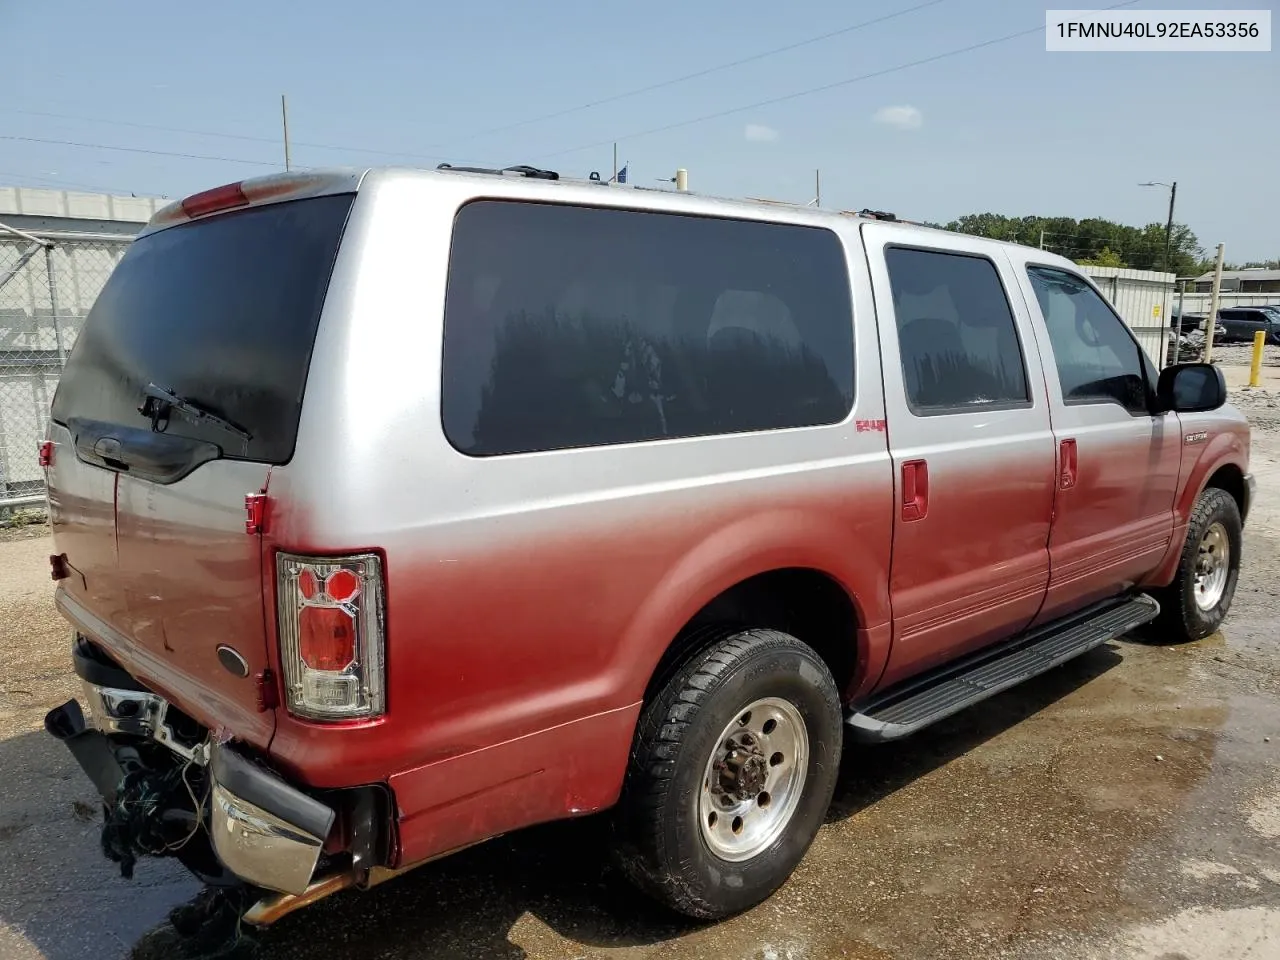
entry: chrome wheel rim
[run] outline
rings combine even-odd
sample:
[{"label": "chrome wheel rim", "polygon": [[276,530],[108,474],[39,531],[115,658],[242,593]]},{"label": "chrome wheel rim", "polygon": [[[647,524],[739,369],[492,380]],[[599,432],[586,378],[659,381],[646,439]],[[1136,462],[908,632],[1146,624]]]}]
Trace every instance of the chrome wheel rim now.
[{"label": "chrome wheel rim", "polygon": [[1216,521],[1205,532],[1198,547],[1194,575],[1194,590],[1196,603],[1199,610],[1208,611],[1217,606],[1223,596],[1229,575],[1230,557],[1230,543],[1225,527]]},{"label": "chrome wheel rim", "polygon": [[729,862],[742,862],[762,853],[783,834],[799,804],[807,776],[809,753],[808,731],[798,708],[781,698],[761,698],[744,707],[721,732],[706,765],[697,808],[702,836],[714,855]]}]

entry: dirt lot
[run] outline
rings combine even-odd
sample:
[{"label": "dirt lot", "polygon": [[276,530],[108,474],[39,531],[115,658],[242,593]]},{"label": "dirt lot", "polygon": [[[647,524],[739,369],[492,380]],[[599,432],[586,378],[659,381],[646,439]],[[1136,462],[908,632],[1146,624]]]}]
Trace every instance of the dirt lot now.
[{"label": "dirt lot", "polygon": [[[1161,646],[1158,637],[1132,638],[1108,646],[899,745],[848,750],[835,805],[805,863],[778,896],[746,915],[713,927],[678,923],[648,904],[609,871],[601,854],[599,821],[548,826],[491,842],[364,894],[344,894],[288,919],[237,953],[273,958],[576,958],[754,960],[970,958],[1149,960],[1274,960],[1280,955],[1280,594],[1273,583],[1280,550],[1280,392],[1236,392],[1255,425],[1253,467],[1259,478],[1259,499],[1246,532],[1247,554],[1233,612],[1223,632],[1191,647]],[[0,904],[0,959],[63,960],[178,957],[165,915],[196,890],[178,868],[150,861],[127,883],[99,853],[94,792],[64,749],[41,732],[43,712],[76,692],[66,669],[66,631],[50,604],[46,539],[31,529],[0,538]]]}]

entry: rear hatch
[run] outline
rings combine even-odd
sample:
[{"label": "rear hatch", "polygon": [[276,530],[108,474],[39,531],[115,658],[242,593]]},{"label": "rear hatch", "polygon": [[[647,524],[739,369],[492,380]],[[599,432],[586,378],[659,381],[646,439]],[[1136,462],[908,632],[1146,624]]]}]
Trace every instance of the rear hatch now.
[{"label": "rear hatch", "polygon": [[266,490],[271,465],[287,463],[293,452],[306,377],[328,281],[354,195],[349,192],[249,206],[238,189],[229,195],[241,207],[142,234],[119,264],[92,309],[62,376],[52,407],[54,451],[47,478],[57,552],[66,553],[70,576],[62,582],[64,612],[140,677],[168,695],[198,720],[265,747],[274,728],[273,712],[259,709],[257,677],[269,664],[264,616],[261,542],[246,530],[246,496]]}]

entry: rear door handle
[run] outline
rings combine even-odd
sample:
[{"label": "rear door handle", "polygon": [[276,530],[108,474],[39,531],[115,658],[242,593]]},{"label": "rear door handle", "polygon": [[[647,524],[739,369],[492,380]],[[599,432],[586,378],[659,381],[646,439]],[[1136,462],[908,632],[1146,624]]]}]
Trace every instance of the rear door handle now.
[{"label": "rear door handle", "polygon": [[902,463],[902,506],[901,519],[906,522],[922,520],[927,516],[928,509],[929,487],[927,464],[925,460],[913,460]]},{"label": "rear door handle", "polygon": [[1060,444],[1059,487],[1064,490],[1073,488],[1076,484],[1078,472],[1077,443],[1075,439],[1063,439]]}]

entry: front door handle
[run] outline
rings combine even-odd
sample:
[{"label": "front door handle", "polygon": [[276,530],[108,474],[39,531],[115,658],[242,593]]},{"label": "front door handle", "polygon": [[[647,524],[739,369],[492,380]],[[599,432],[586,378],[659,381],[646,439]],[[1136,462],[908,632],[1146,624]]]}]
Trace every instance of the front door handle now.
[{"label": "front door handle", "polygon": [[1077,444],[1076,439],[1063,439],[1060,444],[1059,487],[1064,490],[1073,488],[1076,484],[1078,473]]},{"label": "front door handle", "polygon": [[901,518],[905,522],[923,520],[927,515],[928,509],[929,487],[927,465],[926,460],[913,460],[902,463],[902,507]]}]

